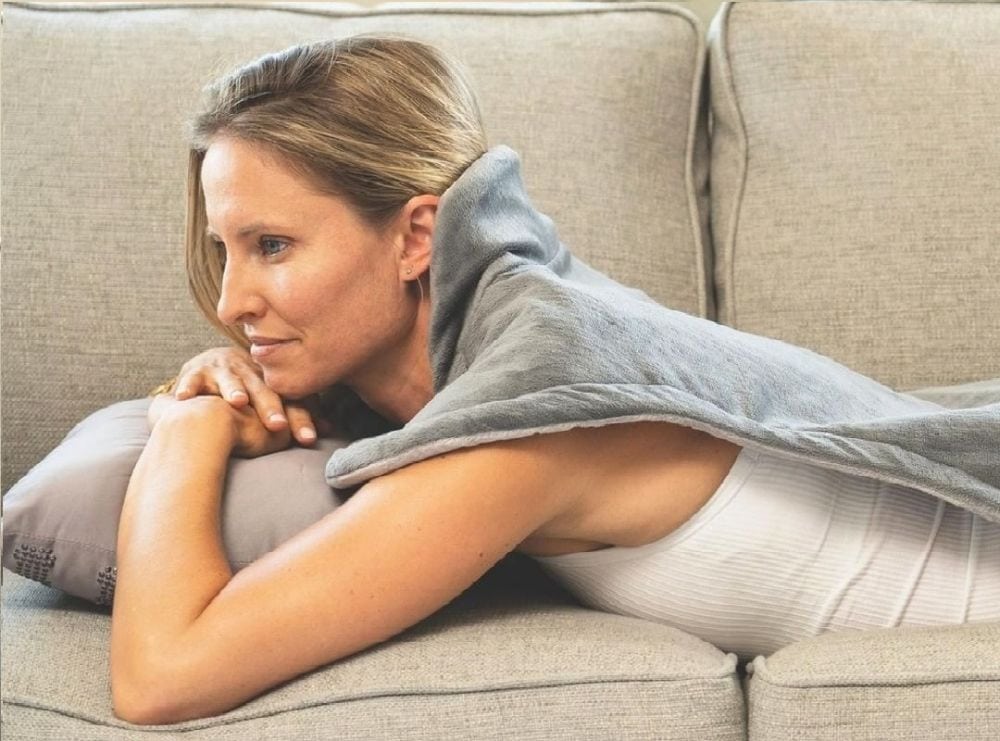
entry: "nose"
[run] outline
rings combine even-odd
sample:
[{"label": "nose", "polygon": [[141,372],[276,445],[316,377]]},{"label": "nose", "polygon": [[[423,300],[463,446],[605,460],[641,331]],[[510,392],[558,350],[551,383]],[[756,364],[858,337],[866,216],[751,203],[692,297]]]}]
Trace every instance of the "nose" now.
[{"label": "nose", "polygon": [[265,304],[254,284],[253,277],[247,270],[233,261],[227,261],[223,272],[217,309],[217,317],[224,325],[237,325],[259,317],[263,312]]}]

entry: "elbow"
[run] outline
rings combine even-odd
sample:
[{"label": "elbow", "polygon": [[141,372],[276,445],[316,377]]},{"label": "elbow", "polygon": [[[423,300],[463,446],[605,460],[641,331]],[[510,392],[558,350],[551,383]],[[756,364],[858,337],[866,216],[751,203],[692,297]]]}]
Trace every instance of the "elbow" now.
[{"label": "elbow", "polygon": [[174,722],[161,712],[148,704],[144,705],[141,701],[126,700],[116,696],[113,702],[113,712],[117,718],[130,724],[143,726],[168,724]]},{"label": "elbow", "polygon": [[167,708],[154,697],[146,693],[137,691],[133,688],[125,688],[120,683],[116,686],[112,681],[112,693],[113,713],[119,719],[135,725],[161,725],[176,722],[170,715]]},{"label": "elbow", "polygon": [[174,700],[169,689],[170,685],[164,672],[160,671],[139,672],[132,668],[124,669],[112,662],[111,681],[111,689],[113,712],[117,718],[135,725],[160,725],[176,723],[183,719],[177,716]]},{"label": "elbow", "polygon": [[111,676],[111,689],[113,712],[116,717],[131,724],[142,726],[169,725],[204,718],[227,711],[232,707],[205,689],[205,683],[194,681],[193,674],[180,672],[181,663],[175,662],[168,666],[162,663],[147,666],[139,670],[129,667],[116,672],[113,662]]}]

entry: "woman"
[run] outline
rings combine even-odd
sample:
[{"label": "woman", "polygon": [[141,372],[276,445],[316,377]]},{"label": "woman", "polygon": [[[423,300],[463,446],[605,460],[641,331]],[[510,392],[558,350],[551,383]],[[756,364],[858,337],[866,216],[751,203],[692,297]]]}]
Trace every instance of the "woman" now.
[{"label": "woman", "polygon": [[[222,713],[289,679],[388,639],[446,605],[513,549],[537,558],[593,606],[669,622],[745,655],[827,629],[1000,618],[1000,526],[933,496],[741,444],[742,436],[683,415],[603,414],[588,424],[561,417],[592,387],[593,359],[625,409],[635,389],[627,374],[650,378],[661,369],[614,364],[609,330],[605,349],[566,340],[569,331],[585,331],[587,311],[550,314],[566,332],[556,335],[535,316],[557,311],[565,274],[580,280],[575,297],[589,303],[603,278],[555,247],[551,225],[506,178],[516,163],[509,150],[488,150],[476,100],[459,69],[432,47],[405,39],[364,37],[297,47],[262,58],[215,83],[191,129],[187,255],[191,287],[202,311],[238,344],[206,352],[184,365],[175,387],[162,388],[150,408],[151,437],[132,476],[119,528],[117,585],[112,616],[111,677],[116,715],[136,723],[165,723]],[[356,401],[375,414],[377,435],[363,452],[447,422],[476,421],[478,409],[525,410],[492,393],[501,387],[517,400],[541,394],[525,413],[556,422],[497,431],[502,416],[457,443],[398,446],[389,465],[363,455],[330,460],[332,484],[364,483],[341,508],[234,575],[219,538],[219,498],[229,456],[260,456],[329,432],[326,408]],[[741,333],[671,312],[672,342],[717,343],[720,352],[735,349]],[[849,378],[861,395],[930,415],[932,405],[894,397],[868,379]],[[631,318],[659,320],[668,312],[643,296],[622,294]],[[746,389],[716,389],[708,383],[700,394],[719,403],[756,405]],[[573,394],[550,406],[552,379],[579,372]],[[451,251],[455,275],[429,274],[440,249]],[[664,394],[705,381],[705,371],[674,384],[647,382]],[[943,587],[961,570],[960,592]],[[918,570],[904,560],[911,551],[921,556]],[[533,255],[545,270],[522,270]],[[535,364],[512,373],[523,354]],[[593,313],[614,326],[616,316]]]}]

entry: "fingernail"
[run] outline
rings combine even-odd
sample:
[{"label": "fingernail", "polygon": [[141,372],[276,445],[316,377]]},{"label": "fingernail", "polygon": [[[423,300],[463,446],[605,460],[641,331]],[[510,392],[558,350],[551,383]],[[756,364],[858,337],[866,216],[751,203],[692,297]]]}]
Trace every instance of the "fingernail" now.
[{"label": "fingernail", "polygon": [[300,429],[300,437],[310,440],[315,439],[316,433],[312,428],[308,427],[304,427]]},{"label": "fingernail", "polygon": [[233,392],[229,395],[231,399],[246,398],[246,394],[243,392],[238,390]]},{"label": "fingernail", "polygon": [[279,413],[274,413],[269,416],[269,421],[276,422],[288,422],[285,416]]}]

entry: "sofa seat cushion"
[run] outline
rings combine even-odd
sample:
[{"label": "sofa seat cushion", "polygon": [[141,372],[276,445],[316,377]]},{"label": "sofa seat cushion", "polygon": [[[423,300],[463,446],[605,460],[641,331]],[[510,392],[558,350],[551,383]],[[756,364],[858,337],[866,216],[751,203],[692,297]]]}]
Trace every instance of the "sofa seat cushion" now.
[{"label": "sofa seat cushion", "polygon": [[[446,608],[391,640],[293,680],[223,715],[166,726],[140,727],[162,739],[165,728],[189,739],[391,738],[396,739],[553,739],[554,728],[571,739],[646,739],[668,735],[672,740],[737,740],[745,738],[745,705],[735,657],[677,629],[645,621],[593,611],[578,606],[527,557],[511,554]],[[108,674],[109,610],[3,571],[2,657],[4,740],[44,738],[107,741],[134,737],[140,729],[113,716]]]},{"label": "sofa seat cushion", "polygon": [[932,626],[832,632],[792,644],[766,657],[757,657],[748,667],[749,738],[757,741],[851,741],[855,739],[902,739],[994,741],[1000,736],[1000,621],[946,626]]}]

